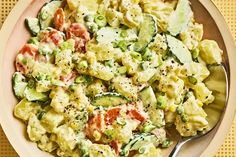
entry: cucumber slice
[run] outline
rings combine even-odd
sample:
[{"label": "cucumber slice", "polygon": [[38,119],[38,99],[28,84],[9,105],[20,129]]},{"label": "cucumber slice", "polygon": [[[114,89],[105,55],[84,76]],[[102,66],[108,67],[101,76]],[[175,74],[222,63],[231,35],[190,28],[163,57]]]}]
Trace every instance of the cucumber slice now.
[{"label": "cucumber slice", "polygon": [[157,32],[157,23],[155,19],[152,15],[148,14],[144,14],[143,17],[143,23],[141,25],[140,31],[138,37],[138,41],[136,42],[134,46],[134,50],[139,52],[143,50],[148,46],[151,41],[153,41],[155,36],[156,36]]},{"label": "cucumber slice", "polygon": [[13,88],[15,96],[19,99],[25,98],[24,97],[24,91],[27,85],[27,82],[22,81],[25,79],[23,75],[21,73],[17,72],[15,72],[13,76],[13,80],[12,78],[13,84]]},{"label": "cucumber slice", "polygon": [[117,106],[121,104],[124,104],[129,102],[128,99],[121,95],[117,93],[104,93],[96,95],[92,103],[95,106],[101,106],[106,107],[113,106]]},{"label": "cucumber slice", "polygon": [[48,95],[45,93],[41,93],[37,92],[34,88],[31,88],[27,86],[24,91],[24,94],[27,100],[30,101],[40,101],[44,102],[48,100]]},{"label": "cucumber slice", "polygon": [[35,36],[39,33],[40,29],[39,22],[38,18],[34,18],[28,17],[30,18],[26,18],[25,21],[26,24],[29,30],[32,34],[33,35]]},{"label": "cucumber slice", "polygon": [[62,5],[62,1],[58,0],[53,0],[55,1],[52,1],[44,5],[40,11],[38,15],[39,22],[41,29],[44,29],[50,26],[52,26],[53,22],[54,15],[57,9]]},{"label": "cucumber slice", "polygon": [[181,41],[170,35],[166,35],[167,43],[170,50],[179,60],[180,62],[184,64],[185,63],[189,63],[193,62],[192,59],[191,53],[188,49]]},{"label": "cucumber slice", "polygon": [[129,152],[133,150],[138,150],[142,147],[148,144],[153,143],[154,145],[158,145],[158,140],[155,135],[146,134],[142,134],[140,135],[139,135],[135,137],[126,145],[125,145],[120,153],[120,156],[124,156],[124,157],[128,156]]},{"label": "cucumber slice", "polygon": [[169,31],[171,35],[175,36],[177,35],[187,28],[189,23],[191,20],[193,16],[193,13],[191,9],[189,0],[179,0],[175,11],[174,11],[170,17],[168,22],[168,26],[167,30]]},{"label": "cucumber slice", "polygon": [[157,100],[154,92],[151,86],[148,87],[144,89],[140,92],[140,96],[144,106],[146,107],[150,105],[153,106],[155,106],[157,102]]}]

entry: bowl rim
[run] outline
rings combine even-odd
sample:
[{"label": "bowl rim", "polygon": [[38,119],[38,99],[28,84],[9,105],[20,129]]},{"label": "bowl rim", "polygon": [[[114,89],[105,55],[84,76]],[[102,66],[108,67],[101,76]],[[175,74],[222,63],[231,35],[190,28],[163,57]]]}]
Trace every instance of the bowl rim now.
[{"label": "bowl rim", "polygon": [[[202,157],[213,156],[223,142],[230,128],[235,116],[236,110],[236,100],[232,99],[236,96],[236,88],[233,88],[234,86],[236,87],[236,83],[230,80],[236,80],[236,62],[232,62],[233,58],[236,58],[236,53],[233,52],[236,48],[235,42],[231,32],[223,16],[211,0],[198,0],[207,10],[210,14],[214,20],[222,35],[223,40],[225,44],[228,56],[229,62],[230,72],[231,74],[229,79],[230,81],[228,105],[226,107],[225,112],[228,116],[223,115],[222,121],[219,127],[210,143],[200,155]],[[7,43],[12,31],[16,24],[18,20],[24,11],[34,0],[19,0],[8,16],[1,28],[0,33],[0,52],[4,52],[5,47]],[[0,114],[0,124],[4,132],[10,143],[17,153],[20,155],[26,154],[26,151],[20,147],[20,143],[13,139],[15,138],[9,133],[13,130],[8,126],[6,118]],[[4,53],[0,53],[0,65],[2,65]],[[3,95],[3,89],[0,89],[0,95]],[[0,100],[1,105],[4,102],[2,98]],[[0,83],[2,83],[2,77],[0,77]],[[0,72],[2,75],[2,70],[0,67]]]}]

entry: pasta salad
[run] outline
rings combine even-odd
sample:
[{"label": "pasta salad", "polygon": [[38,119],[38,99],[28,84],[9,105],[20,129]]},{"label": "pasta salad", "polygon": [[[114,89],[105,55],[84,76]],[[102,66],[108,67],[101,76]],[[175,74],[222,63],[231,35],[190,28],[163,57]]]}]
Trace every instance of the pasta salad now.
[{"label": "pasta salad", "polygon": [[32,36],[24,46],[18,52],[15,62],[16,71],[13,75],[13,90],[19,101],[14,110],[14,115],[27,124],[27,134],[30,140],[36,143],[41,150],[64,157],[161,157],[161,149],[167,148],[171,143],[166,127],[175,126],[182,137],[194,136],[208,127],[207,115],[202,107],[214,102],[214,97],[203,81],[211,74],[206,66],[213,64],[220,64],[222,60],[222,51],[214,40],[203,39],[203,25],[198,23],[194,20],[194,16],[189,0],[174,0],[170,1],[158,0],[53,0],[43,6],[36,17],[29,17],[24,21]]}]

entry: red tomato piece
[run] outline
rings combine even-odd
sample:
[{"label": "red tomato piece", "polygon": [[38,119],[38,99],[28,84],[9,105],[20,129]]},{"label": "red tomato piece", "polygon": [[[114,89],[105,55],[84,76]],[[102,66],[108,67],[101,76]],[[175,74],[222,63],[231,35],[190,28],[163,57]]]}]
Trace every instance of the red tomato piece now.
[{"label": "red tomato piece", "polygon": [[35,60],[35,58],[38,53],[38,47],[36,45],[30,44],[25,44],[22,49],[21,49],[19,53],[25,56],[29,56],[34,58]]},{"label": "red tomato piece", "polygon": [[[36,45],[30,44],[25,44],[19,52],[19,54],[23,55],[24,58],[32,58],[32,60],[37,60],[37,56],[39,55],[38,51],[38,47]],[[27,74],[29,72],[27,68],[27,64],[26,66],[23,62],[22,64],[22,61],[17,58],[19,57],[17,57],[15,62],[15,66],[17,71],[22,73],[23,74]]]},{"label": "red tomato piece", "polygon": [[63,31],[63,27],[65,23],[65,14],[62,8],[58,8],[55,13],[54,16],[54,25],[57,30]]},{"label": "red tomato piece", "polygon": [[54,30],[49,31],[51,32],[46,33],[46,34],[42,40],[42,41],[47,43],[52,42],[57,46],[61,43],[63,42],[63,37],[60,32],[54,29]]},{"label": "red tomato piece", "polygon": [[87,125],[85,129],[85,133],[88,138],[92,139],[94,138],[93,135],[94,131],[102,132],[103,125],[102,127],[103,121],[103,117],[101,113],[100,113],[96,116],[90,117]]},{"label": "red tomato piece", "polygon": [[67,39],[71,39],[71,38],[75,40],[75,50],[80,52],[85,50],[85,46],[86,44],[90,39],[90,35],[86,27],[82,24],[76,23],[72,23],[74,24],[71,24],[69,28],[66,31],[66,35]]},{"label": "red tomato piece", "polygon": [[68,39],[75,37],[79,37],[85,40],[85,41],[89,41],[90,39],[90,35],[87,29],[83,24],[78,23],[75,23],[71,24],[69,28],[67,30],[66,34]]},{"label": "red tomato piece", "polygon": [[137,119],[138,121],[142,122],[146,121],[146,118],[139,112],[135,109],[133,109],[129,111],[129,116],[130,114],[131,118]]},{"label": "red tomato piece", "polygon": [[110,142],[110,144],[112,148],[113,149],[114,149],[116,154],[119,154],[119,147],[118,142],[113,140],[113,141]]},{"label": "red tomato piece", "polygon": [[120,113],[121,109],[122,108],[115,108],[108,110],[105,115],[105,122],[107,125],[111,124],[116,120]]}]

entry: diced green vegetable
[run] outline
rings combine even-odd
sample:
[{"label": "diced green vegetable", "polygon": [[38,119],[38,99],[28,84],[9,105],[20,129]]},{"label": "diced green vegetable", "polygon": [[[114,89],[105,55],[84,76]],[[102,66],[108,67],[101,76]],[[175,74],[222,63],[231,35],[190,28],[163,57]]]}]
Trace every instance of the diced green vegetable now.
[{"label": "diced green vegetable", "polygon": [[104,27],[108,24],[107,23],[106,17],[105,17],[102,15],[98,15],[96,16],[95,16],[94,20],[96,24],[100,27]]},{"label": "diced green vegetable", "polygon": [[165,109],[167,105],[167,104],[166,100],[164,96],[158,96],[157,99],[157,107],[160,109]]},{"label": "diced green vegetable", "polygon": [[[142,149],[143,146],[150,143],[154,143],[154,145],[158,142],[157,137],[156,139],[155,135],[146,134],[143,134],[139,135],[133,138],[128,144],[123,147],[121,153],[120,151],[120,156],[126,156],[124,157],[128,156],[129,152],[133,150],[135,150],[139,151],[139,149]],[[142,150],[140,150],[141,151],[142,153]]]},{"label": "diced green vegetable", "polygon": [[176,108],[176,112],[178,115],[182,115],[184,112],[184,107],[181,105],[180,105]]},{"label": "diced green vegetable", "polygon": [[88,62],[85,60],[83,60],[79,62],[77,66],[77,69],[82,70],[89,68],[88,67]]},{"label": "diced green vegetable", "polygon": [[121,66],[123,67],[120,67],[117,69],[119,74],[125,74],[127,72],[127,68],[125,66]]},{"label": "diced green vegetable", "polygon": [[162,148],[168,148],[170,145],[170,140],[169,139],[165,139],[162,143],[161,147],[162,145]]},{"label": "diced green vegetable", "polygon": [[150,123],[145,123],[142,130],[144,133],[149,133],[157,127],[155,126]]},{"label": "diced green vegetable", "polygon": [[43,55],[48,55],[53,53],[53,51],[50,47],[49,44],[40,44],[39,47],[39,53]]},{"label": "diced green vegetable", "polygon": [[60,49],[63,51],[65,50],[69,50],[74,51],[75,47],[75,41],[72,39],[70,39],[64,42],[60,45]]},{"label": "diced green vegetable", "polygon": [[156,105],[157,101],[156,97],[153,90],[151,86],[150,86],[146,88],[141,91],[140,94],[141,99],[145,107],[152,105]]},{"label": "diced green vegetable", "polygon": [[124,53],[128,48],[128,43],[126,41],[122,40],[123,41],[119,41],[117,45],[117,47],[119,47]]},{"label": "diced green vegetable", "polygon": [[91,33],[93,33],[97,32],[99,28],[97,24],[93,22],[87,22],[86,25],[88,29]]},{"label": "diced green vegetable", "polygon": [[126,38],[128,35],[128,34],[127,30],[122,30],[120,34],[120,35],[122,38]]},{"label": "diced green vegetable", "polygon": [[196,85],[198,81],[197,80],[196,78],[192,76],[188,76],[188,80],[191,84]]},{"label": "diced green vegetable", "polygon": [[140,53],[132,51],[133,52],[130,52],[131,57],[136,60],[141,61],[142,61],[142,55]]}]

